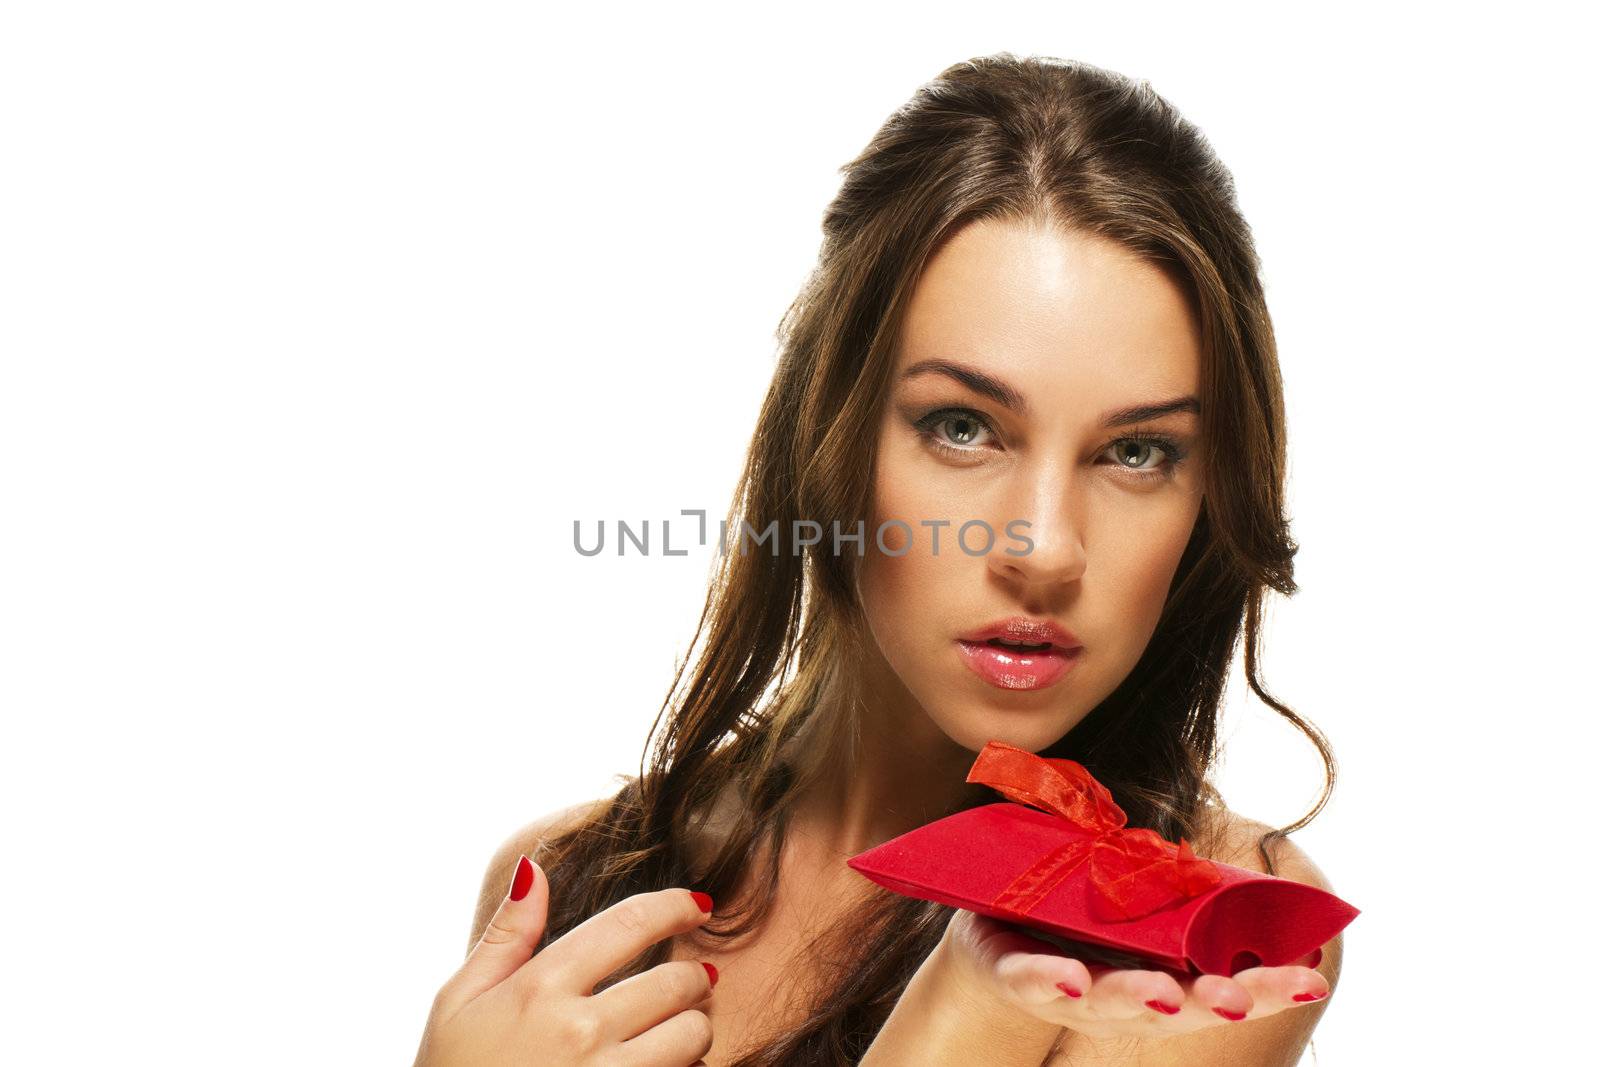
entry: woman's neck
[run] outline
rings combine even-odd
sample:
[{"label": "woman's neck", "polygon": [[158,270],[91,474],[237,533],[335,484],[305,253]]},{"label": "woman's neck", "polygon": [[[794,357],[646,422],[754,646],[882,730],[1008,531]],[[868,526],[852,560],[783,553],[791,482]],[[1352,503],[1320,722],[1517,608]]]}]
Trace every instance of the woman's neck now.
[{"label": "woman's neck", "polygon": [[825,731],[830,740],[814,757],[821,761],[796,799],[791,822],[819,847],[841,855],[853,855],[950,813],[973,788],[964,782],[974,754],[950,739],[921,708],[880,657],[870,658],[853,696],[848,683],[829,683],[812,714],[853,717],[844,721],[844,728]]}]

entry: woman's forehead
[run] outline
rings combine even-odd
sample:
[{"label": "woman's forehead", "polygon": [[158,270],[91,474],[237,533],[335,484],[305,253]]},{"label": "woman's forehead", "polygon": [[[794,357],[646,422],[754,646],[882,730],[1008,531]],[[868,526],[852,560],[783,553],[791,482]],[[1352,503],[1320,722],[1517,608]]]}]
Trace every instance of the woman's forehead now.
[{"label": "woman's forehead", "polygon": [[1165,270],[1107,239],[1032,223],[986,221],[969,226],[946,242],[926,267],[907,308],[897,352],[896,379],[920,361],[950,360],[976,366],[1034,389],[1049,381],[1064,389],[1090,390],[1097,383],[1121,382],[1124,388],[1190,392],[1198,385],[1201,344],[1199,328],[1182,288]]}]

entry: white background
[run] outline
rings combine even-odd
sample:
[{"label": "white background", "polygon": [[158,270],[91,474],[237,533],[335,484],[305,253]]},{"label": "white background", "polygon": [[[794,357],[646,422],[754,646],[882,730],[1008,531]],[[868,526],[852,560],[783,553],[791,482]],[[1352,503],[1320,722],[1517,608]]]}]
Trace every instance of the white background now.
[{"label": "white background", "polygon": [[[1344,976],[1315,1039],[1317,1064],[1540,1061],[1592,1043],[1589,902],[1593,636],[1594,104],[1582,34],[1552,5],[1428,8],[1038,4],[566,7],[319,2],[8,5],[0,31],[0,330],[0,669],[5,1057],[10,1063],[410,1063],[432,993],[461,960],[480,877],[494,847],[531,817],[611,790],[631,770],[701,606],[711,555],[579,558],[571,521],[664,519],[687,507],[723,512],[773,364],[775,324],[811,265],[839,168],[917,86],[953,61],[997,51],[1079,58],[1147,79],[1204,129],[1234,174],[1262,253],[1286,379],[1299,596],[1274,601],[1264,655],[1268,687],[1330,734],[1343,772],[1332,804],[1297,839],[1362,913],[1348,931]],[[1229,694],[1222,792],[1245,815],[1280,824],[1307,810],[1320,779],[1312,748],[1242,687]]]}]

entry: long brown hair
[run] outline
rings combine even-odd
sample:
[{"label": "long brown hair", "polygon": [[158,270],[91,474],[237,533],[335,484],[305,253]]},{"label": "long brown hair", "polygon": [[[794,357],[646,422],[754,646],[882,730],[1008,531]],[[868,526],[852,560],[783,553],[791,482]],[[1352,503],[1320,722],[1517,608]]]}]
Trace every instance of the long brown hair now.
[{"label": "long brown hair", "polygon": [[[1257,670],[1265,590],[1292,595],[1294,544],[1284,515],[1285,431],[1277,353],[1250,232],[1236,205],[1232,179],[1199,131],[1144,82],[1081,63],[1000,53],[955,64],[918,90],[843,169],[843,184],[822,218],[823,241],[815,269],[779,324],[780,355],[727,520],[729,536],[773,531],[771,546],[722,554],[687,659],[680,664],[648,739],[639,770],[589,823],[544,843],[538,857],[553,881],[547,941],[627,895],[676,885],[703,889],[720,904],[704,935],[732,939],[759,928],[771,907],[792,800],[820,766],[850,745],[857,701],[818,701],[830,684],[849,690],[858,652],[869,640],[854,590],[855,555],[789,541],[797,519],[850,531],[869,514],[873,445],[904,308],[926,262],[960,227],[981,219],[1039,219],[1115,240],[1180,280],[1202,330],[1201,401],[1208,477],[1201,509],[1149,647],[1121,685],[1044,755],[1077,759],[1112,791],[1133,825],[1208,847],[1203,807],[1221,801],[1207,777],[1217,753],[1217,716],[1232,656],[1243,630],[1245,678],[1256,695],[1307,735],[1325,761],[1323,793],[1312,811],[1257,843],[1268,872],[1274,870],[1267,843],[1307,824],[1327,802],[1336,775],[1332,751],[1317,729],[1264,690]],[[824,976],[808,1021],[740,1059],[739,1066],[856,1063],[941,933],[953,909],[880,891],[816,960]],[[730,803],[734,817],[714,848],[693,847],[714,805]],[[671,944],[662,942],[617,972],[600,988],[669,959]],[[998,799],[980,786],[957,807]]]}]

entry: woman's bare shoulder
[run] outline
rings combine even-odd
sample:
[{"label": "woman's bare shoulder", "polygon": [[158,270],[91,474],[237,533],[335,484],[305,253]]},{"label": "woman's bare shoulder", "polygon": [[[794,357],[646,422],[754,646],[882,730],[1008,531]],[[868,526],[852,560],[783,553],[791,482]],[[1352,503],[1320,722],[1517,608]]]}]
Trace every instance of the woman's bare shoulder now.
[{"label": "woman's bare shoulder", "polygon": [[511,833],[494,852],[484,874],[476,907],[467,951],[476,944],[507,892],[522,855],[528,855],[536,864],[542,843],[580,825],[603,812],[613,799],[610,795],[582,802],[539,816]]},{"label": "woman's bare shoulder", "polygon": [[[1267,872],[1258,843],[1262,837],[1274,829],[1267,824],[1245,816],[1220,804],[1206,807],[1201,817],[1202,836],[1209,844],[1207,858],[1260,873]],[[1272,839],[1267,850],[1272,859],[1275,875],[1332,891],[1329,879],[1300,845],[1290,836]]]},{"label": "woman's bare shoulder", "polygon": [[612,803],[613,797],[603,796],[559,809],[536,818],[514,832],[501,846],[497,857],[508,860],[509,866],[514,867],[520,855],[526,854],[537,862],[536,852],[544,841],[570,830],[599,815]]}]

